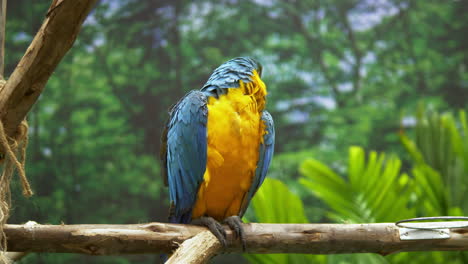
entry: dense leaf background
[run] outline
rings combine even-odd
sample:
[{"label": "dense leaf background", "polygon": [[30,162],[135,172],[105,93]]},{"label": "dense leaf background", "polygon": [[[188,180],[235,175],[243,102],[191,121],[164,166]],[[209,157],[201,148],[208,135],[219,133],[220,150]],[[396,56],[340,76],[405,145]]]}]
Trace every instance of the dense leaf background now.
[{"label": "dense leaf background", "polygon": [[[264,65],[264,78],[269,90],[267,107],[274,117],[277,131],[276,153],[266,183],[260,190],[246,216],[249,221],[270,222],[390,222],[414,216],[453,215],[468,215],[468,133],[466,111],[468,104],[468,2],[456,0],[444,1],[411,0],[305,0],[246,0],[197,1],[175,0],[101,0],[86,21],[76,43],[55,71],[38,102],[28,116],[30,131],[27,171],[36,195],[29,199],[22,198],[19,188],[14,188],[12,224],[34,220],[41,223],[134,223],[152,221],[165,221],[167,212],[167,192],[160,177],[159,140],[168,109],[187,91],[200,88],[214,68],[231,57],[254,56]],[[220,256],[213,263],[467,263],[466,253],[429,253],[402,253],[386,257],[367,254],[327,256],[282,255]],[[43,21],[50,1],[8,0],[6,38],[6,77],[11,73]],[[93,257],[70,254],[31,254],[20,263],[157,263],[158,256]]]}]

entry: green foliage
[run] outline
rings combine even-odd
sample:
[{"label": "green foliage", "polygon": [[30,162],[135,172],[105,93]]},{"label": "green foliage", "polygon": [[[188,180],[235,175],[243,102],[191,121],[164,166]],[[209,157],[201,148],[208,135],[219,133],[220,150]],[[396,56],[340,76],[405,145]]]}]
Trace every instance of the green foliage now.
[{"label": "green foliage", "polygon": [[406,207],[406,203],[410,200],[411,192],[409,192],[409,186],[411,182],[408,175],[400,173],[401,162],[397,157],[391,156],[386,159],[385,154],[378,154],[375,152],[371,152],[366,162],[364,150],[358,147],[351,147],[349,153],[349,160],[348,175],[346,179],[337,174],[325,165],[316,160],[310,159],[305,161],[301,167],[301,172],[305,177],[301,179],[301,183],[314,193],[318,197],[323,200],[332,211],[328,212],[327,216],[334,221],[341,222],[363,223],[368,222],[393,222],[403,218],[407,218],[413,215],[412,211]]},{"label": "green foliage", "polygon": [[256,221],[263,223],[307,223],[308,221],[304,213],[303,205],[299,197],[295,194],[291,192],[285,184],[278,180],[267,178],[257,193],[252,201],[252,206],[255,212]]},{"label": "green foliage", "polygon": [[415,165],[412,172],[419,187],[418,192],[423,197],[428,197],[424,202],[427,212],[431,214],[458,215],[468,211],[468,203],[464,197],[468,187],[466,155],[468,151],[468,140],[466,126],[467,120],[463,109],[459,114],[458,124],[451,114],[447,113],[442,115],[434,112],[426,114],[422,106],[418,112],[415,130],[415,141],[411,141],[404,133],[400,135],[401,141],[404,146],[411,156]]}]

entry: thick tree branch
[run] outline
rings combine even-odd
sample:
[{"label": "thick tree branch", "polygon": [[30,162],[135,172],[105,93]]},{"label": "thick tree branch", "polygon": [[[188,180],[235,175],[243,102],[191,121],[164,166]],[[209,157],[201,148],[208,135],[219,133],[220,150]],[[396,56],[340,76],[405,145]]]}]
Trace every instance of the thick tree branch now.
[{"label": "thick tree branch", "polygon": [[29,47],[3,88],[0,92],[0,112],[1,118],[4,123],[7,134],[11,136],[16,132],[16,128],[24,118],[41,93],[46,83],[60,61],[73,44],[84,20],[97,0],[54,0],[48,12],[45,20]]},{"label": "thick tree branch", "polygon": [[[436,239],[400,240],[399,228],[392,223],[380,223],[376,224],[245,224],[247,253],[299,253],[322,254],[351,253],[376,253],[384,255],[396,252],[413,251],[468,250],[468,228],[450,229],[450,238]],[[81,253],[98,255],[172,252],[184,241],[207,229],[198,226],[155,223],[147,224],[119,225],[6,225],[4,229],[8,240],[8,249],[13,251]],[[240,242],[233,238],[232,232],[228,230],[228,236],[229,246],[220,252],[243,252]]]},{"label": "thick tree branch", "polygon": [[180,263],[189,264],[201,264],[206,263],[214,256],[218,253],[222,246],[218,239],[209,231],[204,231],[189,239],[182,243],[180,247],[174,252],[169,260],[164,264],[176,264]]}]

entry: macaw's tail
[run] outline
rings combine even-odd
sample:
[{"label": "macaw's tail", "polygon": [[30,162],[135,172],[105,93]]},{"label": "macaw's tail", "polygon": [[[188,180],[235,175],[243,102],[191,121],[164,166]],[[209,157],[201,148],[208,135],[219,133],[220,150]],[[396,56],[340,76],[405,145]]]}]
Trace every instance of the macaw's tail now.
[{"label": "macaw's tail", "polygon": [[[180,224],[189,224],[191,221],[191,212],[187,212],[187,213],[179,215],[175,215],[171,207],[169,218],[168,216],[169,223]],[[161,254],[160,257],[161,263],[165,263],[168,259],[168,254]]]},{"label": "macaw's tail", "polygon": [[168,221],[169,219],[169,223],[182,224],[189,224],[191,221],[191,212],[180,215],[170,215]]},{"label": "macaw's tail", "polygon": [[162,263],[162,264],[166,262],[168,259],[168,254],[161,254],[160,257],[160,262],[158,263]]},{"label": "macaw's tail", "polygon": [[182,224],[188,224],[191,222],[192,210],[184,210],[186,212],[179,212],[183,210],[177,211],[175,205],[171,203],[171,205],[169,209],[169,218],[168,216],[169,223]]}]

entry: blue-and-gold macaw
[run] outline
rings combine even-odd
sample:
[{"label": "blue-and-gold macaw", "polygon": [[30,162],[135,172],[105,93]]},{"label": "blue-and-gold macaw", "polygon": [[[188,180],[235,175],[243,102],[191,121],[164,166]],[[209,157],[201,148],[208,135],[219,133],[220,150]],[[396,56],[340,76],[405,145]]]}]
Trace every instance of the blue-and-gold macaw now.
[{"label": "blue-and-gold macaw", "polygon": [[226,246],[226,234],[219,221],[229,225],[240,239],[245,249],[244,235],[240,218],[245,212],[252,198],[264,180],[273,155],[275,134],[272,117],[265,109],[267,89],[261,78],[262,66],[251,58],[240,57],[227,61],[215,70],[201,90],[191,91],[173,107],[163,135],[161,156],[164,166],[164,172],[169,188],[171,207],[169,219],[171,223],[198,223],[208,227],[224,246]]}]

